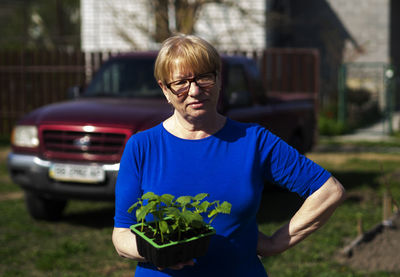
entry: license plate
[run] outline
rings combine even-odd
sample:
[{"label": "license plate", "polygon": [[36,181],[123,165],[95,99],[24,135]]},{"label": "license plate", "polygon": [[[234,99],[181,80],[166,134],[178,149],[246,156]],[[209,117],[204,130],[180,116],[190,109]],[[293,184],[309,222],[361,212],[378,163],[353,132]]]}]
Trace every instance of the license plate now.
[{"label": "license plate", "polygon": [[102,167],[93,165],[88,166],[86,165],[62,164],[52,164],[49,170],[49,176],[55,180],[64,181],[68,181],[88,183],[96,183],[101,182],[105,180],[105,173]]}]

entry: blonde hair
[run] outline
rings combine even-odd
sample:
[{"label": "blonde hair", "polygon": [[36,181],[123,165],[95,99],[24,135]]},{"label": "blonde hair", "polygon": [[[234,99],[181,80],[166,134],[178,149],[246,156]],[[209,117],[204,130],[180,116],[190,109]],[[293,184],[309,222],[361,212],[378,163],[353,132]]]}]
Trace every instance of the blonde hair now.
[{"label": "blonde hair", "polygon": [[198,74],[215,71],[220,73],[221,67],[221,60],[218,51],[207,41],[199,37],[192,35],[177,35],[167,39],[164,41],[156,59],[154,71],[154,75],[157,81],[160,80],[165,83],[170,80],[172,74],[171,70],[175,65],[178,60],[182,70],[191,70],[194,74]]}]

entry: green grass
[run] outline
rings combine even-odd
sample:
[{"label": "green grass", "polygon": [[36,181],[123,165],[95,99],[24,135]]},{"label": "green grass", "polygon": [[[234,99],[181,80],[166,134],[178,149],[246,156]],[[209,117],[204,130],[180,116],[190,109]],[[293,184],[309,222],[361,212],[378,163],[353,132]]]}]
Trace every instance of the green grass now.
[{"label": "green grass", "polygon": [[0,202],[0,235],[0,276],[129,276],[134,270],[135,263],[118,257],[111,243],[112,221],[113,203],[96,203],[77,201],[70,203],[70,207],[66,212],[65,218],[59,222],[38,222],[31,219],[27,214],[23,200],[8,200]]},{"label": "green grass", "polygon": [[0,135],[0,147],[8,147],[10,143],[10,136],[8,135]]},{"label": "green grass", "polygon": [[13,192],[20,191],[20,189],[14,184],[12,182],[8,174],[6,165],[5,160],[6,162],[6,157],[9,151],[9,147],[5,146],[1,146],[1,143],[0,145],[0,194],[9,192]]},{"label": "green grass", "polygon": [[378,149],[378,153],[379,152],[387,150],[394,148],[400,148],[400,143],[399,134],[395,134],[386,140],[375,141],[367,140],[358,140],[352,141],[350,140],[346,141],[339,137],[330,137],[328,136],[319,138],[319,143],[326,147],[328,146],[335,147],[352,147],[357,148],[370,149],[374,152],[373,150]]},{"label": "green grass", "polygon": [[[64,218],[58,222],[33,221],[27,213],[23,198],[0,200],[0,276],[132,276],[136,263],[117,256],[111,241],[111,236],[113,221],[113,203],[98,202],[73,201],[68,205]],[[334,259],[339,250],[357,236],[357,216],[362,215],[365,229],[371,228],[381,221],[382,192],[385,184],[389,183],[395,198],[400,203],[400,183],[392,173],[398,170],[400,159],[397,155],[385,154],[374,154],[370,157],[364,153],[319,153],[310,155],[310,157],[332,172],[345,186],[348,194],[347,200],[341,205],[327,224],[300,244],[280,255],[268,258],[262,260],[270,276],[324,276],[399,276],[399,273],[380,272],[368,274],[350,268],[341,264]],[[288,220],[302,202],[297,196],[281,191],[272,190],[265,193],[258,217],[260,229],[267,234],[271,234]],[[11,182],[7,176],[4,158],[0,162],[0,195],[21,190]]]},{"label": "green grass", "polygon": [[7,174],[5,163],[4,154],[8,149],[0,148],[1,157],[0,164],[0,270],[0,276],[8,277],[21,276],[126,276],[132,276],[136,263],[129,260],[120,258],[116,253],[111,241],[114,207],[112,202],[71,201],[67,207],[64,218],[58,222],[34,221],[27,213],[23,197],[7,199],[5,196],[10,193],[22,192],[18,186],[12,183]]},{"label": "green grass", "polygon": [[[357,158],[357,154],[349,155],[345,154],[325,153],[327,154],[309,155],[320,164],[332,172],[345,186],[348,194],[347,200],[340,206],[327,224],[300,244],[278,256],[264,259],[263,262],[268,272],[273,276],[399,276],[400,273],[378,272],[368,274],[354,270],[338,263],[334,258],[344,246],[357,236],[356,222],[359,215],[363,218],[364,230],[368,230],[382,221],[382,194],[385,184],[389,184],[395,199],[400,200],[400,182],[390,175],[399,167],[400,159],[393,155],[385,154],[364,155]],[[276,222],[261,221],[260,229],[269,234],[286,222],[287,215],[282,221],[276,220]],[[264,196],[264,201],[269,201],[268,196]],[[281,201],[286,202],[285,198],[281,196]],[[279,212],[281,206],[274,210]],[[340,162],[334,160],[340,157]]]}]

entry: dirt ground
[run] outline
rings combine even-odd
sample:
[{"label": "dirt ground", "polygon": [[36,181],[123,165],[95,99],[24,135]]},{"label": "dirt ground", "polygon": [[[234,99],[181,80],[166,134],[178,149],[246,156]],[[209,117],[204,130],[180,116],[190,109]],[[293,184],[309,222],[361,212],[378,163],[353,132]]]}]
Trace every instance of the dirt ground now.
[{"label": "dirt ground", "polygon": [[399,215],[394,218],[392,227],[385,227],[372,238],[372,240],[362,243],[353,248],[352,254],[349,258],[341,254],[338,254],[338,261],[356,269],[368,272],[382,271],[395,272],[400,272],[400,217]]},{"label": "dirt ground", "polygon": [[[340,263],[345,264],[355,269],[367,272],[375,272],[379,271],[394,272],[400,272],[400,214],[393,218],[393,227],[384,227],[372,237],[372,239],[359,244],[352,249],[352,255],[348,257],[344,255],[338,250],[337,259]],[[312,153],[307,156],[318,163],[318,162],[324,159],[329,159],[330,162],[336,165],[340,165],[353,156],[360,159],[378,161],[381,159],[397,161],[400,161],[400,155],[396,154],[385,154],[384,156],[373,153],[349,153],[342,152],[338,153]],[[398,174],[397,178],[400,178],[400,170],[395,173]]]}]

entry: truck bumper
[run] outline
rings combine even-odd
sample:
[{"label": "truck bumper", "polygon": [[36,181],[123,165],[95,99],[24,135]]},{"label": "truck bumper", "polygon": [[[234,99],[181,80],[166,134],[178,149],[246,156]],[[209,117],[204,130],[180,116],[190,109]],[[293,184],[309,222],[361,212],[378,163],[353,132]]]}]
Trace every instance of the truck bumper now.
[{"label": "truck bumper", "polygon": [[105,177],[104,181],[97,183],[87,183],[58,181],[49,177],[49,170],[53,162],[41,159],[32,155],[17,154],[12,152],[7,156],[7,165],[11,178],[16,184],[20,185],[22,189],[36,192],[44,196],[61,199],[70,199],[72,198],[90,200],[113,200],[114,198],[116,180],[119,168],[119,163],[113,164],[98,164],[96,165],[101,166],[105,173]]}]

